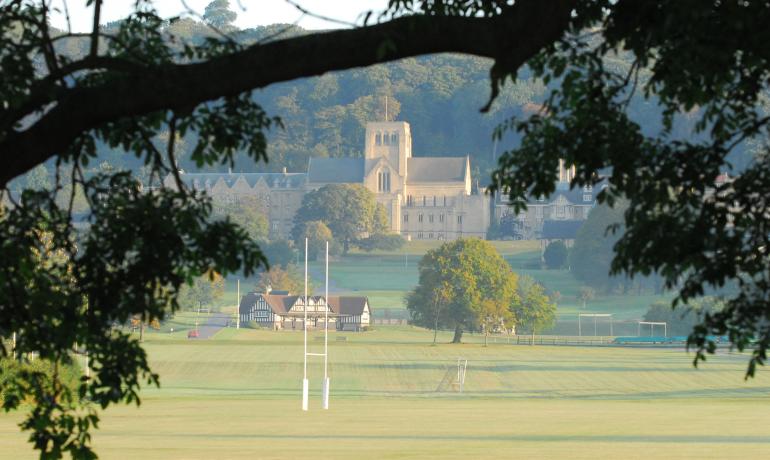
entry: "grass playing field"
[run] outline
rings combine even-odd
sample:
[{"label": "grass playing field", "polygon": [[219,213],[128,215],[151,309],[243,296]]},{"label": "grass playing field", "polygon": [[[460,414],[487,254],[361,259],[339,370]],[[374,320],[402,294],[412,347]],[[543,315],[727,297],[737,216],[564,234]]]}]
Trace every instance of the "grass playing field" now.
[{"label": "grass playing field", "polygon": [[[709,360],[701,369],[693,369],[688,355],[679,349],[525,346],[494,344],[485,348],[477,343],[431,346],[431,332],[407,327],[383,328],[365,333],[344,333],[345,341],[330,340],[331,408],[327,413],[320,409],[321,366],[317,360],[308,367],[311,384],[311,411],[301,412],[302,338],[301,333],[224,329],[212,340],[186,341],[182,332],[150,332],[146,344],[154,369],[161,374],[162,387],[144,389],[142,407],[118,407],[107,410],[94,440],[100,456],[109,459],[292,459],[313,458],[367,459],[587,458],[661,459],[678,458],[770,458],[770,374],[762,368],[754,380],[743,381],[746,356],[724,353]],[[0,459],[35,458],[16,425],[20,414],[0,414]],[[469,361],[464,394],[435,391],[436,387],[460,355]],[[309,345],[317,352],[322,342],[312,338]],[[450,335],[441,332],[438,339],[447,342]]]}]

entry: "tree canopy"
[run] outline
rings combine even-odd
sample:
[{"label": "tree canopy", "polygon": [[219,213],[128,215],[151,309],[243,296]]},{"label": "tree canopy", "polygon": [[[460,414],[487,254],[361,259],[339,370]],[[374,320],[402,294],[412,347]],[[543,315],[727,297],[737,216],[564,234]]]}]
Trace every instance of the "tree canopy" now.
[{"label": "tree canopy", "polygon": [[491,318],[491,313],[501,304],[508,308],[517,301],[517,276],[508,264],[491,244],[482,240],[471,238],[447,242],[438,248],[428,251],[419,264],[419,283],[407,297],[407,308],[415,324],[431,328],[448,327],[455,329],[454,342],[460,342],[464,330],[478,330],[482,322],[497,320],[507,321],[508,318]]},{"label": "tree canopy", "polygon": [[[383,15],[366,15],[365,23],[351,29],[293,34],[279,28],[243,44],[221,29],[194,41],[173,34],[193,26],[194,21],[159,18],[149,1],[135,1],[136,11],[109,30],[97,27],[86,35],[51,29],[49,2],[33,0],[0,0],[0,187],[5,208],[0,219],[0,336],[19,331],[18,352],[38,352],[43,360],[67,363],[75,343],[87,345],[99,377],[80,381],[78,392],[102,407],[118,401],[137,402],[140,381],[157,382],[137,341],[111,327],[136,315],[151,321],[176,308],[180,286],[211,270],[225,274],[240,270],[250,274],[266,262],[258,247],[238,224],[213,218],[210,200],[184,187],[178,172],[179,141],[191,138],[186,158],[199,167],[234,166],[236,155],[254,162],[267,159],[267,131],[282,124],[276,116],[295,109],[290,97],[270,113],[252,97],[253,90],[296,79],[434,53],[460,53],[489,58],[489,98],[469,102],[488,113],[503,102],[502,86],[526,72],[545,87],[541,102],[506,119],[495,132],[496,140],[516,140],[501,156],[492,178],[493,189],[507,194],[518,209],[529,194],[546,195],[553,191],[559,160],[577,168],[573,186],[596,185],[605,172],[608,187],[597,196],[610,206],[623,196],[629,201],[611,264],[614,273],[637,277],[657,273],[683,303],[730,282],[737,287],[722,309],[706,314],[689,339],[701,361],[712,348],[709,335],[726,335],[740,349],[755,342],[747,374],[765,361],[770,338],[770,265],[768,261],[770,162],[766,140],[770,124],[767,100],[770,8],[767,1],[633,0],[478,0],[391,0]],[[66,386],[50,384],[55,374],[34,382],[19,374],[6,385],[45,393],[23,426],[32,431],[36,447],[53,458],[65,451],[85,459],[91,455],[88,432],[98,416],[76,411],[80,404]],[[172,174],[179,189],[144,192],[132,171],[84,171],[102,146],[139,161],[148,186],[157,187],[162,176]],[[50,188],[11,191],[11,180],[48,161]],[[89,232],[80,235],[73,225],[72,204],[78,189],[87,200]],[[41,234],[68,255],[65,262],[40,264]],[[748,146],[755,155],[739,168],[731,155]],[[94,0],[94,24],[98,24],[102,0]],[[70,200],[55,200],[69,182]],[[339,119],[332,110],[322,121],[335,125]],[[319,81],[319,97],[335,85]],[[634,107],[648,106],[643,124]],[[5,409],[17,408],[20,401],[5,399]],[[726,171],[732,173],[729,181],[716,180]]]},{"label": "tree canopy", "polygon": [[352,244],[370,234],[379,234],[386,230],[387,221],[382,206],[377,203],[373,193],[360,184],[330,184],[304,195],[301,207],[296,214],[293,232],[296,241],[304,240],[307,223],[314,221],[320,222],[329,229],[336,240],[343,245],[343,251],[347,252]]},{"label": "tree canopy", "polygon": [[564,241],[559,240],[551,242],[547,245],[543,254],[543,258],[547,267],[550,269],[559,269],[563,268],[567,261],[568,251]]}]

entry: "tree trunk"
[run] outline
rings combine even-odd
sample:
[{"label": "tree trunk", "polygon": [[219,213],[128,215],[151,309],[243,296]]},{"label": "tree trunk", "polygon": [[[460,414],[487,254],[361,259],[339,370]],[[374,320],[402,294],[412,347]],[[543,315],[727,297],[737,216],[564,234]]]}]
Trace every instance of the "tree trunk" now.
[{"label": "tree trunk", "polygon": [[488,333],[487,329],[485,329],[484,334],[484,347],[487,347],[488,341]]},{"label": "tree trunk", "polygon": [[142,321],[140,321],[140,334],[139,341],[142,342],[143,342],[144,324],[144,322]]},{"label": "tree trunk", "polygon": [[533,324],[532,330],[531,343],[532,347],[534,345],[535,337],[535,328]]},{"label": "tree trunk", "polygon": [[452,342],[453,343],[461,343],[462,336],[463,334],[463,330],[461,326],[457,325],[455,329],[454,336]]},{"label": "tree trunk", "polygon": [[438,302],[436,305],[436,312],[434,322],[434,330],[433,345],[435,345],[437,341],[437,332],[439,317],[440,312],[439,307],[440,309]]}]

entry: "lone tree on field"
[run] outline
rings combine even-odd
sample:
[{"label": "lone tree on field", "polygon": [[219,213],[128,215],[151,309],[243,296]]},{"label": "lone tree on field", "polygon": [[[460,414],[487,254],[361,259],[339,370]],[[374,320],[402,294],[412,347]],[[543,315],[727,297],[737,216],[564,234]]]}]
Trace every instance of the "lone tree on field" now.
[{"label": "lone tree on field", "polygon": [[594,299],[595,297],[595,292],[593,288],[586,286],[580,286],[577,296],[577,300],[582,302],[582,309],[586,309],[586,303]]},{"label": "lone tree on field", "polygon": [[[76,343],[86,343],[99,378],[82,380],[77,391],[99,406],[136,401],[140,381],[157,382],[141,345],[111,328],[137,314],[152,321],[176,309],[180,285],[211,270],[249,275],[266,263],[261,251],[239,225],[212,219],[209,199],[185,187],[177,170],[177,134],[194,138],[189,159],[198,166],[233,165],[236,151],[256,161],[266,160],[266,132],[281,122],[257,103],[250,92],[279,82],[433,53],[460,53],[490,58],[490,98],[478,104],[490,110],[505,83],[523,69],[548,84],[542,110],[527,117],[506,119],[493,134],[499,139],[515,134],[520,143],[500,156],[490,190],[506,192],[516,214],[530,197],[553,193],[559,160],[576,169],[572,187],[596,186],[601,171],[612,171],[597,200],[611,206],[622,196],[628,200],[610,269],[629,276],[659,274],[666,289],[676,290],[675,301],[686,303],[712,287],[735,285],[722,310],[706,315],[687,340],[696,350],[696,363],[714,348],[708,337],[727,334],[739,350],[753,343],[747,376],[764,363],[770,342],[769,267],[766,251],[770,208],[770,156],[765,142],[770,126],[765,104],[769,73],[770,9],[767,1],[637,0],[476,0],[392,0],[383,14],[364,15],[360,25],[351,29],[273,36],[245,45],[230,36],[182,43],[169,33],[174,22],[157,16],[150,1],[133,2],[137,10],[108,33],[99,26],[103,0],[92,0],[95,28],[87,35],[51,28],[49,1],[39,0],[0,0],[0,189],[5,209],[0,218],[0,336],[23,331],[17,344],[18,353],[37,352],[43,361],[66,364]],[[36,392],[35,408],[24,423],[44,455],[92,456],[89,431],[98,418],[93,411],[82,412],[73,392],[53,374],[35,380],[21,373],[3,382],[3,391]],[[180,188],[141,191],[132,171],[105,171],[86,177],[81,167],[96,156],[97,144],[139,158],[146,166],[147,182],[156,186],[169,173]],[[57,170],[49,189],[10,194],[9,182],[45,162]],[[35,262],[36,234],[50,231],[57,248],[70,254],[71,271]],[[71,193],[81,189],[88,205],[89,233],[76,234],[70,204],[56,204],[67,183]],[[727,182],[716,179],[733,168],[729,155],[751,143],[757,146],[756,158]],[[652,107],[654,122],[643,127],[628,114],[634,96]],[[684,112],[693,131],[679,136]],[[163,146],[152,141],[162,133],[169,133]],[[5,402],[6,409],[17,408],[22,398]],[[50,391],[61,387],[61,399]],[[86,297],[90,314],[83,314]]]},{"label": "lone tree on field", "polygon": [[517,276],[493,246],[486,241],[472,238],[445,243],[438,248],[428,251],[419,264],[419,283],[407,297],[407,308],[411,315],[413,323],[427,328],[452,327],[455,331],[452,343],[460,343],[465,329],[478,330],[481,324],[480,319],[487,317],[481,314],[482,304],[485,300],[492,300],[509,306],[517,302],[516,292]]},{"label": "lone tree on field", "polygon": [[192,285],[184,285],[179,295],[179,302],[180,306],[192,309],[194,308],[200,311],[204,305],[210,305],[224,295],[224,278],[219,274],[215,272],[211,272],[195,279]]}]

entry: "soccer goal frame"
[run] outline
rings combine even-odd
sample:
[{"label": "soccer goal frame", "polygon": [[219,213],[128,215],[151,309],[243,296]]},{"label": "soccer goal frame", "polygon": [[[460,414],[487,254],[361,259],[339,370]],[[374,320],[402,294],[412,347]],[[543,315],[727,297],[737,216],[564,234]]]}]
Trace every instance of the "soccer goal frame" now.
[{"label": "soccer goal frame", "polygon": [[594,328],[594,336],[598,336],[597,331],[597,318],[609,318],[610,337],[614,335],[613,330],[613,314],[609,313],[604,313],[600,314],[596,313],[578,313],[578,335],[582,337],[582,318],[584,317],[593,318]]},{"label": "soccer goal frame", "polygon": [[638,336],[641,337],[641,331],[642,325],[650,325],[650,337],[653,337],[654,327],[663,325],[664,331],[664,337],[667,337],[667,322],[644,321],[638,321]]}]

